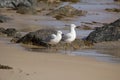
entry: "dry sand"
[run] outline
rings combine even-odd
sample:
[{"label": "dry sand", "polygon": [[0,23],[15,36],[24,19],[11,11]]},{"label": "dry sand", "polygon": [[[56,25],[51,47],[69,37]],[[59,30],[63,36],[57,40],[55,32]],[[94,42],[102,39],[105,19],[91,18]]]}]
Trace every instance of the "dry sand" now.
[{"label": "dry sand", "polygon": [[0,64],[7,65],[13,67],[13,69],[11,70],[1,70],[0,68],[0,80],[120,80],[120,64],[107,63],[103,62],[99,62],[93,59],[88,57],[72,56],[65,55],[52,53],[50,55],[49,53],[31,52],[27,51],[22,48],[17,46],[14,44],[10,44],[4,40],[0,40]]}]

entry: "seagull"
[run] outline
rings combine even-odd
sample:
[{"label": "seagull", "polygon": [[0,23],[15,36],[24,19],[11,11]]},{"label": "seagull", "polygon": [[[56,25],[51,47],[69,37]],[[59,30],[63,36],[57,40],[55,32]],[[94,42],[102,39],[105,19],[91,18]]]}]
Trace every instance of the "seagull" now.
[{"label": "seagull", "polygon": [[58,30],[57,33],[58,34],[52,34],[49,36],[48,37],[47,39],[46,37],[45,43],[47,43],[51,45],[54,45],[60,42],[62,38],[62,31]]},{"label": "seagull", "polygon": [[70,32],[66,34],[63,35],[62,41],[66,42],[64,43],[69,43],[73,42],[76,38],[76,33],[75,28],[78,27],[74,24],[71,24],[70,27]]},{"label": "seagull", "polygon": [[57,31],[57,34],[51,34],[51,36],[50,36],[48,44],[55,44],[59,43],[62,38],[62,31],[58,30],[60,31]]},{"label": "seagull", "polygon": [[[62,42],[63,41],[66,43],[68,43],[65,45],[70,44],[76,39],[76,33],[75,28],[77,28],[77,26],[75,24],[71,24],[70,27],[70,32],[66,34],[63,34],[62,38]],[[65,48],[65,50],[66,50],[66,49]]]}]

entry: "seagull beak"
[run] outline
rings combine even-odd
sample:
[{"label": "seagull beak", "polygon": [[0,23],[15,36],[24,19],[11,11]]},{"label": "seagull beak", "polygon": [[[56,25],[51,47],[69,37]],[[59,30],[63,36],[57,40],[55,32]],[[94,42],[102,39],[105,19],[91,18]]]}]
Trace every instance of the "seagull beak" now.
[{"label": "seagull beak", "polygon": [[64,34],[61,35],[64,36]]},{"label": "seagull beak", "polygon": [[76,26],[76,28],[79,28],[81,26]]}]

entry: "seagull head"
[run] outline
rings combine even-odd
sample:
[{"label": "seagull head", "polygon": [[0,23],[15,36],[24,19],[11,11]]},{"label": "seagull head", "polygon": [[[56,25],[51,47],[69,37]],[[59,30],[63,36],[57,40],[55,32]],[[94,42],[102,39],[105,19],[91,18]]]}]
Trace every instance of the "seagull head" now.
[{"label": "seagull head", "polygon": [[57,31],[57,33],[62,34],[62,31],[58,30],[60,31]]},{"label": "seagull head", "polygon": [[74,24],[69,25],[74,28],[78,27]]}]

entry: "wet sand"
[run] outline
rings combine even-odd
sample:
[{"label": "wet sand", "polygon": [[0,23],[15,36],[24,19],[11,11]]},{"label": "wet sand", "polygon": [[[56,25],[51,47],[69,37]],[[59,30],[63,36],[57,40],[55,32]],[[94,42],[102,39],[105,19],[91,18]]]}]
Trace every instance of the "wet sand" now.
[{"label": "wet sand", "polygon": [[24,48],[18,47],[14,44],[10,44],[10,43],[4,40],[0,40],[0,64],[7,65],[8,65],[14,68],[11,70],[1,70],[0,68],[0,80],[74,80],[72,79],[81,80],[119,80],[120,78],[119,73],[120,75],[120,64],[110,63],[101,62],[97,61],[94,59],[87,57],[73,56],[63,55],[56,53],[50,53],[52,54],[37,52],[29,52],[22,49]]}]

